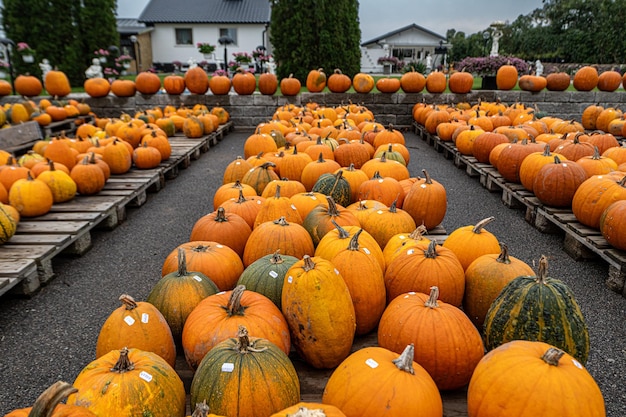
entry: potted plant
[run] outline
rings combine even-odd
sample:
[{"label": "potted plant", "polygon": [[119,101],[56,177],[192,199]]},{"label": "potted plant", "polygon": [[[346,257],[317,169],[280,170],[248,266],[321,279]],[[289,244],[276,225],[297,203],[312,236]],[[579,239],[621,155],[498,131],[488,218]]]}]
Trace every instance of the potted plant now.
[{"label": "potted plant", "polygon": [[128,55],[120,55],[117,59],[116,57],[116,62],[121,66],[126,69],[130,68],[130,64],[132,60],[132,57]]},{"label": "potted plant", "polygon": [[94,52],[95,57],[99,59],[101,61],[99,62],[105,63],[107,62],[107,58],[109,54],[109,51],[102,48],[95,51]]},{"label": "potted plant", "polygon": [[33,63],[34,61],[34,50],[32,50],[28,44],[24,42],[19,42],[17,45],[17,49],[18,53],[22,56],[22,60],[26,63]]},{"label": "potted plant", "polygon": [[454,66],[456,70],[470,72],[476,77],[481,77],[483,81],[482,89],[496,89],[495,77],[497,72],[500,67],[507,64],[515,66],[520,74],[522,74],[528,71],[528,64],[522,59],[516,57],[497,55],[499,56],[477,57],[466,57]]},{"label": "potted plant", "polygon": [[204,58],[209,59],[211,54],[215,51],[215,46],[210,44],[211,43],[203,42],[199,42],[198,44],[197,42],[197,47],[200,53],[204,54]]},{"label": "potted plant", "polygon": [[385,73],[389,73],[401,70],[404,62],[400,60],[396,57],[392,56],[385,56],[383,57],[379,57],[377,61],[379,65],[383,65]]}]

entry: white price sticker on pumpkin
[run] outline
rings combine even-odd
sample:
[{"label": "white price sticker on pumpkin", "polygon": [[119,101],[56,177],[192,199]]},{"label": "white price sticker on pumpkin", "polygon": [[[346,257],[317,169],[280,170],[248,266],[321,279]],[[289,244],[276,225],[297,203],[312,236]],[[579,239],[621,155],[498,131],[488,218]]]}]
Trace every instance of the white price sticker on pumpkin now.
[{"label": "white price sticker on pumpkin", "polygon": [[364,247],[362,249],[365,254],[370,255],[371,253],[368,248]]},{"label": "white price sticker on pumpkin", "polygon": [[199,275],[195,275],[194,274],[193,279],[199,282],[203,281],[202,280],[202,277],[198,276]]},{"label": "white price sticker on pumpkin", "polygon": [[277,278],[278,277],[278,273],[275,271],[271,270],[270,272],[269,270],[269,276],[273,278]]},{"label": "white price sticker on pumpkin", "polygon": [[373,359],[370,358],[365,361],[365,362],[370,368],[374,369],[378,367],[380,365]]},{"label": "white price sticker on pumpkin", "polygon": [[290,282],[290,285],[293,281],[293,277],[291,276],[289,276],[287,280],[289,284]]},{"label": "white price sticker on pumpkin", "polygon": [[130,316],[126,316],[124,319],[124,321],[127,325],[132,326],[135,322],[135,320]]},{"label": "white price sticker on pumpkin", "polygon": [[406,255],[411,255],[415,252],[414,251],[413,249],[409,249],[406,253],[408,254]]},{"label": "white price sticker on pumpkin", "polygon": [[145,371],[141,371],[139,375],[139,377],[147,382],[151,382],[153,378],[153,376],[147,372]]},{"label": "white price sticker on pumpkin", "polygon": [[233,372],[234,368],[234,364],[232,363],[224,363],[221,368],[221,371],[230,373]]},{"label": "white price sticker on pumpkin", "polygon": [[141,322],[145,324],[147,324],[149,321],[149,314],[147,313],[143,313],[141,317]]}]

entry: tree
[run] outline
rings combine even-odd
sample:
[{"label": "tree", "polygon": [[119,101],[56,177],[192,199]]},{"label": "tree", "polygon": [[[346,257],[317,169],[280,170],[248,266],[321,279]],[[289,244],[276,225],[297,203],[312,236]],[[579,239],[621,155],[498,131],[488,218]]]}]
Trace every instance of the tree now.
[{"label": "tree", "polygon": [[27,73],[42,76],[37,63],[46,57],[52,66],[66,73],[72,85],[81,85],[84,81],[84,70],[90,65],[94,50],[102,48],[106,49],[111,45],[119,46],[119,35],[117,31],[115,18],[116,0],[30,0],[26,2],[19,0],[2,0],[2,25],[7,36],[16,43],[25,42],[35,51],[35,62],[31,64],[24,63],[14,52],[14,72],[18,74]]},{"label": "tree", "polygon": [[308,0],[272,0],[272,15],[270,25],[270,40],[273,46],[272,54],[277,65],[276,73],[279,79],[292,75],[303,82],[311,69],[323,68],[329,73],[338,68],[351,77],[360,70],[360,32],[358,16],[358,0],[320,0],[315,2]]}]

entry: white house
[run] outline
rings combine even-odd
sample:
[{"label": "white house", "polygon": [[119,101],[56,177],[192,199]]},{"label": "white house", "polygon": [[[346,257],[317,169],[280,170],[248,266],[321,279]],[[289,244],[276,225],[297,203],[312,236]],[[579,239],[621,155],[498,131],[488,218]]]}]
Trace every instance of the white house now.
[{"label": "white house", "polygon": [[[220,67],[226,62],[233,61],[233,53],[246,52],[250,54],[259,47],[265,48],[268,54],[272,52],[269,42],[269,27],[271,12],[271,3],[267,0],[176,0],[150,0],[140,15],[138,21],[151,28],[151,38],[152,60],[155,67],[178,61],[182,63],[208,61]],[[200,53],[196,45],[201,42],[207,42],[217,47],[212,55],[207,57]]]},{"label": "white house", "polygon": [[430,63],[433,69],[440,65],[445,66],[445,53],[450,45],[447,46],[445,37],[416,24],[411,24],[372,39],[361,44],[361,72],[382,73],[387,69],[384,65],[377,63],[380,57],[394,57],[405,63],[416,62]]}]

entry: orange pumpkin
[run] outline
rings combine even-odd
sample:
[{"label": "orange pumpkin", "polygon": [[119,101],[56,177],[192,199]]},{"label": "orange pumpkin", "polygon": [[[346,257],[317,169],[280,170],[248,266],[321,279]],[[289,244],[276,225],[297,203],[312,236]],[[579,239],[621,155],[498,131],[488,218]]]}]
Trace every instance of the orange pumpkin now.
[{"label": "orange pumpkin", "polygon": [[108,95],[111,89],[111,85],[107,79],[99,77],[87,79],[84,83],[84,88],[86,93],[91,97],[97,98],[104,97]]},{"label": "orange pumpkin", "polygon": [[37,77],[29,75],[18,75],[14,81],[16,94],[17,93],[24,96],[29,97],[37,96],[41,94],[43,90],[43,86],[41,82]]},{"label": "orange pumpkin", "polygon": [[382,93],[396,93],[400,89],[401,85],[400,79],[396,77],[384,77],[378,79],[375,84],[377,89]]},{"label": "orange pumpkin", "polygon": [[271,73],[264,73],[259,76],[258,83],[258,89],[261,94],[266,95],[273,95],[277,91],[278,85],[278,81],[276,75]]},{"label": "orange pumpkin", "polygon": [[499,90],[510,90],[514,88],[518,81],[518,73],[517,68],[513,65],[507,64],[501,66],[498,70],[496,74],[496,85]]},{"label": "orange pumpkin", "polygon": [[569,74],[565,72],[556,72],[546,75],[546,88],[551,91],[564,91],[570,87],[571,82],[571,78]]},{"label": "orange pumpkin", "polygon": [[322,68],[318,69],[309,71],[306,80],[305,84],[309,92],[319,92],[323,91],[326,86],[327,77]]},{"label": "orange pumpkin", "polygon": [[186,87],[185,80],[186,79],[179,75],[167,75],[163,80],[163,87],[168,94],[173,95],[179,95],[183,93]]},{"label": "orange pumpkin", "polygon": [[374,78],[370,75],[365,73],[358,73],[354,75],[352,82],[353,89],[358,93],[368,93],[374,88],[375,84]]},{"label": "orange pumpkin", "polygon": [[462,71],[452,73],[449,78],[448,83],[449,88],[452,93],[461,94],[465,94],[470,92],[473,85],[474,79],[471,73]]},{"label": "orange pumpkin", "polygon": [[597,69],[589,65],[581,67],[574,75],[573,80],[573,85],[576,90],[581,91],[590,91],[594,89],[598,85],[599,77]]},{"label": "orange pumpkin", "polygon": [[421,92],[424,88],[426,83],[426,79],[423,74],[419,72],[412,68],[411,71],[408,71],[403,74],[400,79],[401,85],[402,90],[406,93],[417,93]]},{"label": "orange pumpkin", "polygon": [[542,90],[547,87],[547,82],[546,78],[542,76],[532,75],[522,75],[519,79],[518,84],[521,90],[533,92],[538,92]]},{"label": "orange pumpkin", "polygon": [[293,77],[293,74],[290,74],[289,77],[284,78],[280,80],[280,89],[282,94],[286,96],[295,96],[300,93],[301,83],[298,79]]},{"label": "orange pumpkin", "polygon": [[58,381],[46,389],[36,400],[32,407],[23,408],[14,410],[6,414],[5,417],[27,417],[31,416],[52,417],[96,417],[93,413],[86,408],[79,406],[60,403],[64,398],[71,394],[75,393],[77,389],[67,382]]},{"label": "orange pumpkin", "polygon": [[185,74],[184,79],[186,87],[190,93],[195,94],[202,95],[206,93],[209,89],[209,79],[207,74],[202,67],[198,66],[189,69]]},{"label": "orange pumpkin", "polygon": [[136,85],[135,81],[131,80],[126,80],[118,79],[111,82],[111,91],[115,96],[120,97],[131,97],[135,95],[137,90],[136,89]]},{"label": "orange pumpkin", "polygon": [[64,97],[71,93],[71,88],[69,80],[67,76],[64,72],[56,70],[49,70],[45,77],[44,84],[46,90],[51,96]]},{"label": "orange pumpkin", "polygon": [[224,95],[228,94],[232,86],[230,78],[224,75],[213,75],[209,80],[209,87],[211,91],[214,95]]},{"label": "orange pumpkin", "polygon": [[159,77],[154,73],[149,71],[139,72],[135,78],[135,86],[137,91],[142,94],[150,95],[155,94],[160,90],[161,86],[161,81]]},{"label": "orange pumpkin", "polygon": [[251,95],[256,89],[256,77],[251,72],[245,71],[239,71],[232,77],[232,82],[233,88],[237,94],[242,95]]},{"label": "orange pumpkin", "polygon": [[335,69],[332,75],[329,76],[327,82],[328,88],[331,92],[336,93],[343,93],[349,90],[352,85],[352,81],[349,76],[342,73],[340,69]]},{"label": "orange pumpkin", "polygon": [[479,221],[476,225],[463,226],[456,229],[452,232],[444,242],[443,246],[454,252],[463,267],[464,271],[477,258],[485,254],[492,254],[500,252],[500,246],[497,238],[490,232],[485,229],[486,225],[492,222],[495,218],[492,216]]},{"label": "orange pumpkin", "polygon": [[425,86],[427,91],[434,94],[443,93],[446,89],[447,85],[447,81],[446,76],[444,73],[438,71],[430,72],[426,78],[426,82]]}]

